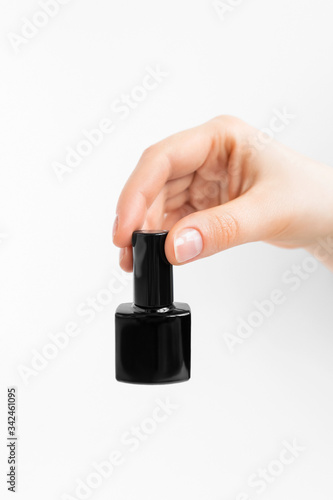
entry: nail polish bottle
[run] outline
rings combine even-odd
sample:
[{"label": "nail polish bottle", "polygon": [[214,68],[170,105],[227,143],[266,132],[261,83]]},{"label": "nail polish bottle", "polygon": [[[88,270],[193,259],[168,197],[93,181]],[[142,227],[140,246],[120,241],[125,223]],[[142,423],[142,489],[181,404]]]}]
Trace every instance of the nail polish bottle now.
[{"label": "nail polish bottle", "polygon": [[172,265],[167,261],[164,250],[167,231],[147,231],[143,230],[134,232],[132,236],[134,284],[134,303],[125,303],[118,306],[115,317],[116,365],[116,379],[123,382],[143,384],[161,384],[186,381],[190,378],[191,325],[191,311],[189,306],[184,303],[173,302],[173,274]]}]

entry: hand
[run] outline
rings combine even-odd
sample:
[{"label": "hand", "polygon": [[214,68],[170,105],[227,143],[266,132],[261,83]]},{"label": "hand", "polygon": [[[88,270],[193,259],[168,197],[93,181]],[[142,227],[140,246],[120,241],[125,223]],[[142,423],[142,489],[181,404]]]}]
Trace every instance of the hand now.
[{"label": "hand", "polygon": [[221,116],[195,128],[175,134],[148,148],[143,154],[121,193],[117,207],[117,216],[114,226],[114,243],[121,248],[120,265],[126,271],[132,270],[131,234],[136,229],[169,229],[164,249],[168,260],[175,265],[193,261],[241,244],[260,240],[282,247],[316,249],[318,239],[333,234],[333,168],[306,158],[268,137],[264,140],[262,133],[238,119],[230,116]]}]

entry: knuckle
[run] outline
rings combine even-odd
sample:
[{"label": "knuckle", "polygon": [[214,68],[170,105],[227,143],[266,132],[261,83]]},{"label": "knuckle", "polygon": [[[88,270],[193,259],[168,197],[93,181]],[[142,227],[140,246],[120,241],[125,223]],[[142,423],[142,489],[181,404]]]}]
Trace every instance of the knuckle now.
[{"label": "knuckle", "polygon": [[144,150],[141,156],[141,162],[149,161],[153,161],[157,164],[169,170],[171,167],[171,161],[170,156],[166,147],[160,142],[150,146]]},{"label": "knuckle", "polygon": [[232,115],[219,115],[212,119],[214,120],[211,120],[217,123],[217,124],[226,126],[228,125],[232,126],[239,125],[243,123],[241,119]]},{"label": "knuckle", "polygon": [[140,158],[144,159],[152,157],[156,157],[158,153],[158,148],[156,144],[153,144],[145,149],[142,154]]},{"label": "knuckle", "polygon": [[220,215],[212,215],[212,222],[214,238],[217,246],[221,246],[222,243],[222,249],[226,249],[232,247],[238,239],[239,233],[239,224],[236,218],[231,214],[226,212]]}]

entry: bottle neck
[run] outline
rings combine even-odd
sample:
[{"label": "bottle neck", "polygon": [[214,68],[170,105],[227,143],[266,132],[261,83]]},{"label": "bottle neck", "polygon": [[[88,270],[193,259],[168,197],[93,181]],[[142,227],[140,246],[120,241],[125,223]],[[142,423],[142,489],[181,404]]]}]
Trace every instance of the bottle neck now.
[{"label": "bottle neck", "polygon": [[137,312],[154,313],[159,314],[163,314],[174,311],[175,309],[175,304],[173,303],[167,306],[159,307],[147,307],[139,306],[133,302],[133,306],[135,311]]}]

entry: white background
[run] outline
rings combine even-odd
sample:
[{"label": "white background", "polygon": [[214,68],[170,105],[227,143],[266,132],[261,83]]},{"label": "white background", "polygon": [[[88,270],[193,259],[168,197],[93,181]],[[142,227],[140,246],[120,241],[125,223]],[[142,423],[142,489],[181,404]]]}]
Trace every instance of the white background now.
[{"label": "white background", "polygon": [[[193,315],[192,378],[189,383],[167,386],[132,386],[114,381],[114,310],[118,303],[131,301],[132,289],[129,282],[88,325],[77,313],[77,306],[106,288],[118,266],[118,250],[112,246],[112,226],[118,194],[144,148],[168,135],[203,122],[219,114],[235,114],[259,128],[267,127],[275,109],[286,109],[296,118],[275,138],[316,159],[332,165],[332,48],[332,5],[330,1],[291,0],[243,0],[221,19],[209,0],[130,1],[74,0],[60,7],[58,14],[15,52],[7,33],[21,33],[24,18],[31,20],[40,9],[36,0],[2,0],[0,9],[1,63],[0,96],[0,199],[1,417],[0,468],[1,498],[13,498],[6,491],[6,386],[15,385],[18,391],[18,500],[61,499],[66,492],[74,497],[78,478],[84,481],[94,470],[92,463],[104,461],[114,449],[122,452],[124,460],[89,498],[125,500],[209,499],[216,500],[248,500],[332,498],[333,437],[332,379],[333,375],[332,304],[333,275],[320,264],[294,292],[284,278],[293,265],[304,265],[306,251],[285,251],[262,244],[247,245],[175,270],[175,298],[190,303]],[[54,161],[64,162],[66,151],[84,138],[81,131],[94,129],[104,117],[114,120],[115,130],[60,183],[53,169]],[[223,337],[226,332],[236,333],[239,317],[246,319],[255,309],[254,301],[266,300],[276,287],[283,291],[286,301],[231,353]],[[61,332],[70,320],[78,323],[82,331],[25,385],[17,370],[20,365],[31,366],[33,348],[40,351],[50,341],[47,334]],[[149,67],[158,66],[169,75],[124,120],[109,107],[123,93],[130,93],[143,79]],[[296,441],[306,449],[260,494],[247,484],[249,476],[278,458],[284,441]],[[158,399],[168,398],[179,407],[132,451],[121,442],[123,434],[151,417]]]}]

